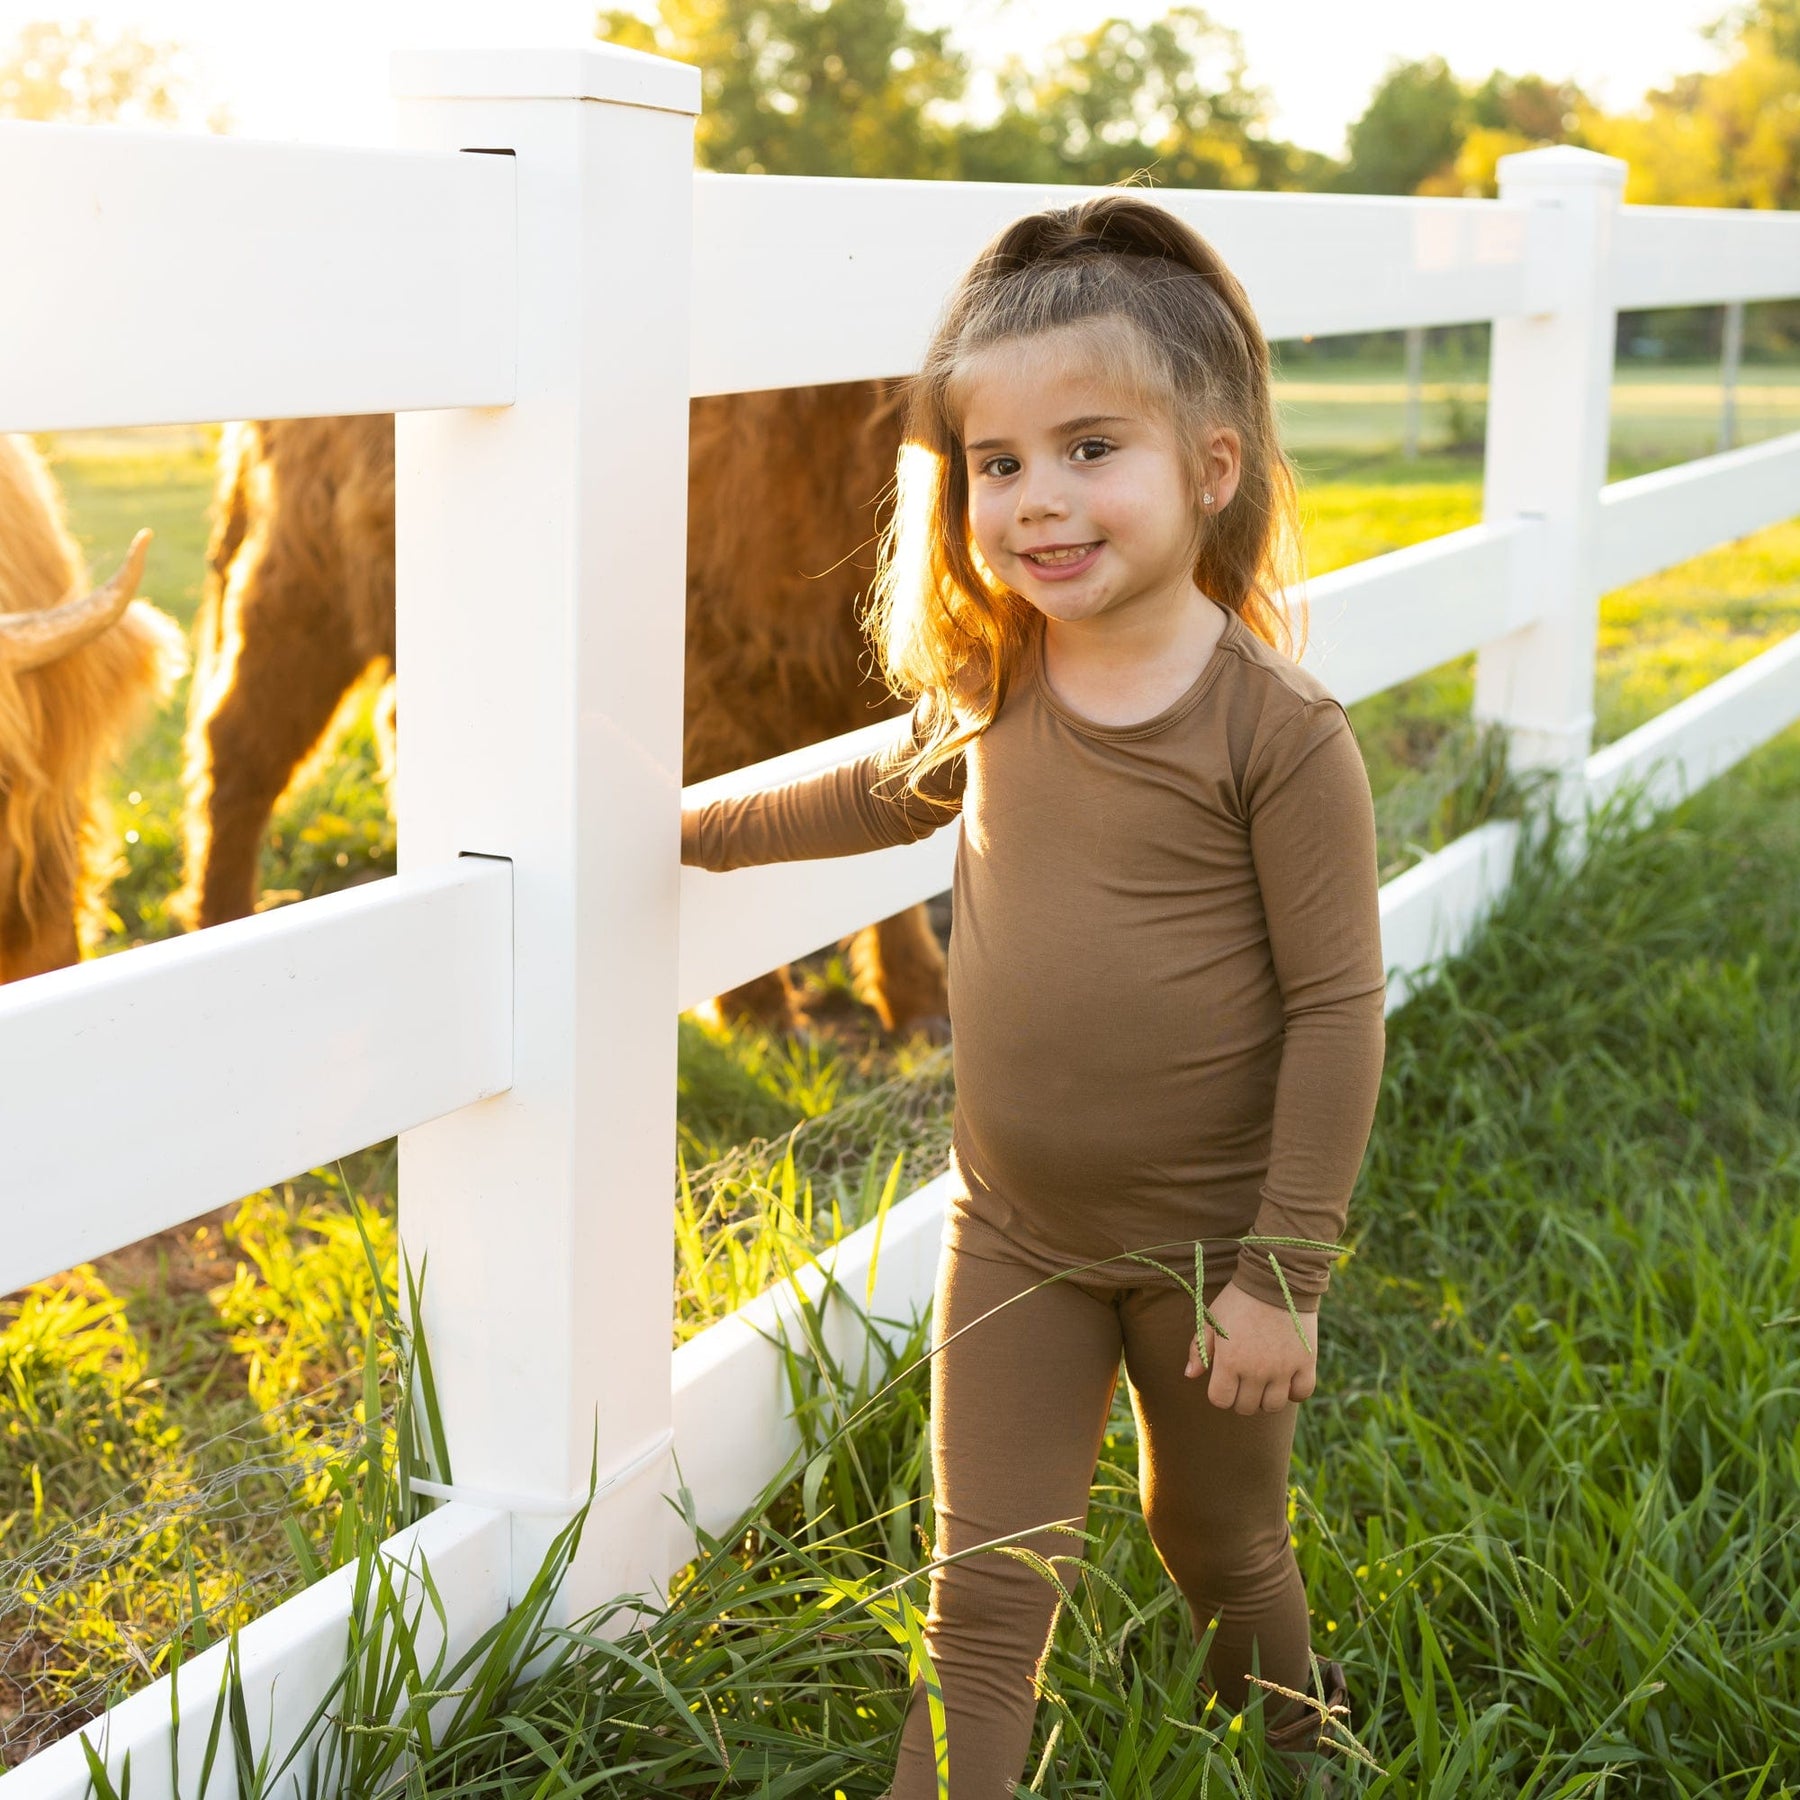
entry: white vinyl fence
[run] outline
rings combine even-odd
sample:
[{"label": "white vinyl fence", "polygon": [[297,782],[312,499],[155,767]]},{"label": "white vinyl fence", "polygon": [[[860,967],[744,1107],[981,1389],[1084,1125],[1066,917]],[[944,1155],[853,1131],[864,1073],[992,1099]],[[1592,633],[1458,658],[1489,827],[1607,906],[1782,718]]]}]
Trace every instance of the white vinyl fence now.
[{"label": "white vinyl fence", "polygon": [[[596,1428],[601,1490],[562,1598],[566,1613],[661,1586],[695,1549],[674,1507],[673,1450],[707,1529],[729,1524],[797,1444],[768,1330],[792,1303],[776,1291],[671,1353],[676,1010],[948,887],[957,827],[911,847],[822,863],[715,874],[679,867],[687,400],[692,395],[906,373],[953,278],[998,225],[1071,189],[694,174],[697,70],[604,46],[556,51],[404,53],[393,64],[403,150],[338,149],[28,124],[0,124],[0,241],[31,252],[0,292],[0,430],[35,430],[397,410],[402,872],[393,879],[0,988],[0,1293],[398,1131],[406,1248],[429,1265],[424,1321],[442,1393],[457,1496],[391,1548],[431,1563],[452,1641],[464,1645],[503,1610],[587,1492]],[[1800,637],[1790,639],[1617,744],[1590,753],[1598,594],[1800,510],[1800,434],[1604,486],[1615,311],[1800,295],[1800,216],[1621,206],[1622,163],[1555,148],[1504,158],[1498,201],[1162,192],[1240,271],[1272,338],[1493,320],[1485,522],[1315,581],[1309,665],[1347,702],[1477,650],[1476,713],[1506,725],[1518,763],[1558,769],[1573,800],[1650,770],[1671,799],[1800,716]],[[1508,878],[1517,827],[1491,822],[1392,881],[1381,898],[1392,999],[1468,933]],[[335,1577],[257,1621],[241,1640],[248,1717],[282,1752],[341,1661],[349,1595]],[[193,1791],[205,1733],[190,1729],[172,1758],[167,1682],[127,1700],[84,1733],[115,1771],[131,1751],[134,1800]],[[941,1180],[888,1215],[872,1307],[891,1321],[923,1312],[935,1264]],[[88,1785],[81,1745],[66,1739],[0,1779],[0,1800],[71,1800]],[[690,801],[828,766],[894,730],[891,721],[687,790]],[[183,1713],[209,1718],[221,1668],[216,1650],[181,1672]],[[860,1231],[823,1260],[860,1297],[871,1247]],[[830,1310],[847,1353],[856,1321]]]}]

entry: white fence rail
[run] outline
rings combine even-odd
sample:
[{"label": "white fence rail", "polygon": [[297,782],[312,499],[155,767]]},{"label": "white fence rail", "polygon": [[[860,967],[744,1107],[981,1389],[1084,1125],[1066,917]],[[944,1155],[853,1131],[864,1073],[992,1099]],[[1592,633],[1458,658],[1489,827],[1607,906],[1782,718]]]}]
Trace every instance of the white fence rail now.
[{"label": "white fence rail", "polygon": [[[694,180],[693,392],[700,394],[896,375],[916,367],[937,310],[960,272],[995,230],[1023,212],[1070,202],[1070,189],[1007,184],[834,179],[698,174]],[[1158,197],[1208,235],[1248,289],[1268,336],[1286,338],[1499,317],[1534,307],[1529,213],[1517,205],[1465,200],[1209,192],[1162,192]]]},{"label": "white fence rail", "polygon": [[8,1225],[0,1243],[0,1294],[9,1292],[270,1184],[504,1090],[511,1082],[511,870],[509,862],[465,857],[419,875],[391,878],[0,988],[0,1036],[13,1097],[0,1104],[0,1200]]},{"label": "white fence rail", "polygon": [[0,290],[0,341],[14,350],[0,364],[0,416],[11,431],[379,412],[395,408],[503,405],[513,400],[515,173],[510,156],[457,156],[280,144],[86,127],[0,122],[0,244],[32,247]]},{"label": "white fence rail", "polygon": [[1800,494],[1800,431],[1755,445],[1729,451],[1610,485],[1601,493],[1597,585],[1602,593],[1639,579],[1792,514]]},{"label": "white fence rail", "polygon": [[1665,807],[1702,786],[1800,717],[1800,633],[1792,635],[1587,759],[1586,788],[1593,800],[1605,800],[1626,780],[1645,781],[1649,803]]},{"label": "white fence rail", "polygon": [[[954,275],[998,224],[1071,190],[693,175],[694,70],[614,49],[397,58],[404,152],[333,151],[20,125],[0,126],[0,234],[34,244],[37,279],[0,289],[0,430],[396,409],[403,703],[400,878],[0,990],[0,1289],[141,1236],[359,1142],[402,1131],[403,1239],[431,1261],[425,1315],[457,1469],[452,1503],[391,1548],[399,1562],[429,1552],[452,1637],[465,1642],[521,1590],[598,1456],[603,1488],[564,1596],[568,1611],[660,1585],[694,1549],[670,1506],[672,1445],[708,1528],[728,1524],[795,1443],[776,1349],[759,1335],[792,1308],[782,1289],[670,1352],[675,1010],[948,886],[956,829],[898,851],[721,875],[677,867],[688,395],[906,372]],[[1517,763],[1555,768],[1572,803],[1644,773],[1671,799],[1800,716],[1800,639],[1791,639],[1606,750],[1591,752],[1596,600],[1604,589],[1800,511],[1800,439],[1790,438],[1602,489],[1616,309],[1800,293],[1800,217],[1619,206],[1622,164],[1576,151],[1506,157],[1498,202],[1175,192],[1159,196],[1220,245],[1274,337],[1493,319],[1485,522],[1314,582],[1310,666],[1349,702],[1474,649],[1477,715],[1506,725]],[[1380,906],[1392,1005],[1473,929],[1509,876],[1519,828],[1491,822],[1386,885]],[[246,1697],[281,1749],[310,1711],[349,1601],[340,1578],[267,1615],[244,1634]],[[877,1270],[863,1230],[822,1257],[849,1295],[897,1329],[929,1299],[944,1185],[935,1181],[889,1212]],[[162,1683],[86,1730],[115,1772],[129,1751],[139,1792],[176,1792]],[[75,1800],[88,1776],[73,1738],[0,1779],[0,1800]],[[892,721],[690,789],[688,799],[788,778],[883,741]],[[184,1716],[205,1711],[206,1664],[183,1674]],[[827,1325],[849,1354],[856,1325],[840,1308]]]},{"label": "white fence rail", "polygon": [[1800,250],[1796,249],[1795,214],[1786,212],[1639,205],[1621,208],[1616,226],[1614,261],[1615,306],[1623,310],[1793,297],[1800,279]]}]

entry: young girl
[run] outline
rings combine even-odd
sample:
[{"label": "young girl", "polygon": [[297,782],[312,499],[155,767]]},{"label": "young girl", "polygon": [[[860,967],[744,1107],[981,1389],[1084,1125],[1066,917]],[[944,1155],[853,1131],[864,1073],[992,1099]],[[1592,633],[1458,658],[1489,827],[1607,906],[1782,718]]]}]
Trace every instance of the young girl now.
[{"label": "young girl", "polygon": [[[1202,1631],[1217,1617],[1207,1672],[1229,1714],[1247,1701],[1250,1675],[1315,1694],[1305,1595],[1287,1529],[1287,1478],[1297,1407],[1316,1387],[1317,1312],[1372,1122],[1384,1049],[1384,988],[1371,791],[1345,711],[1296,661],[1272,571],[1292,527],[1294,480],[1273,426],[1267,347],[1243,289],[1200,235],[1151,200],[1112,193],[1018,220],[989,245],[953,292],[911,393],[908,439],[869,624],[891,686],[916,702],[892,749],[791,784],[683,812],[682,859],[708,868],[856,853],[915,840],[960,814],[949,972],[957,1094],[948,1203],[933,1311],[932,1451],[939,1557],[1017,1533],[1074,1588],[1081,1529],[1122,1353],[1139,1431],[1141,1500],[1155,1547]],[[1020,1558],[991,1551],[933,1569],[925,1635],[943,1685],[953,1800],[1005,1800],[1022,1774],[1058,1589]],[[891,1800],[930,1800],[938,1789],[923,1682],[910,1695]],[[1320,1706],[1264,1690],[1269,1742],[1299,1751],[1323,1742]],[[1201,1350],[1189,1291],[1199,1248],[1208,1318]],[[1342,1702],[1342,1669],[1325,1664],[1323,1702]]]}]

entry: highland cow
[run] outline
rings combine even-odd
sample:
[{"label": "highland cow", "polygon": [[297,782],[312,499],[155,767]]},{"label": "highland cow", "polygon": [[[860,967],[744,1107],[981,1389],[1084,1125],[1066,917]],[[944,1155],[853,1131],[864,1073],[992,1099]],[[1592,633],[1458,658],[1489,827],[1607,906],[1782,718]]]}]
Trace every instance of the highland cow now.
[{"label": "highland cow", "polygon": [[0,436],[0,982],[29,977],[79,960],[79,918],[95,900],[99,883],[94,820],[97,780],[142,711],[167,697],[185,665],[185,646],[176,622],[133,595],[143,570],[150,532],[138,532],[120,570],[103,586],[89,593],[82,558],[67,529],[57,488],[28,438]]},{"label": "highland cow", "polygon": [[[196,927],[247,914],[256,902],[258,855],[273,806],[318,748],[329,743],[339,708],[371,669],[391,670],[394,657],[394,454],[391,416],[241,423],[224,434],[187,735],[187,882],[175,910]],[[837,735],[905,710],[874,672],[854,606],[872,571],[878,502],[891,482],[900,441],[900,383],[857,383],[704,398],[691,403],[683,782],[693,782]],[[890,1030],[945,1030],[945,958],[920,906],[861,930],[849,943],[853,982]],[[792,983],[781,969],[720,998],[723,1006],[791,1025],[797,1019]],[[384,765],[391,765],[392,681],[379,720]]]}]

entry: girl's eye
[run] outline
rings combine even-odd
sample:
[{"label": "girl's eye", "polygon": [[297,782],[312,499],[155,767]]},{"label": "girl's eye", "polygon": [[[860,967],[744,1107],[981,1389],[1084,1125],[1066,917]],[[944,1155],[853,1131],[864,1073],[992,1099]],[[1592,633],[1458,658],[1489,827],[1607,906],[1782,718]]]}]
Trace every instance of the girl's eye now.
[{"label": "girl's eye", "polygon": [[[982,474],[1002,477],[1006,476],[1016,471],[1018,460],[1003,454],[988,459],[979,466]],[[997,465],[1009,465],[1003,468]]]},{"label": "girl's eye", "polygon": [[1108,440],[1097,438],[1083,439],[1075,445],[1073,453],[1078,461],[1098,461],[1113,448]]}]

